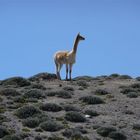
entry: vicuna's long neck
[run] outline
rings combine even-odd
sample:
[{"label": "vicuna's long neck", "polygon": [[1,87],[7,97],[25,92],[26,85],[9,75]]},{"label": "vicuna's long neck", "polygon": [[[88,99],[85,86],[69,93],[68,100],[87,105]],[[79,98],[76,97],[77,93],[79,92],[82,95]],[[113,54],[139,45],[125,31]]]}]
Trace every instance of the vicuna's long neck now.
[{"label": "vicuna's long neck", "polygon": [[75,40],[74,45],[72,51],[75,55],[76,54],[79,41],[78,36],[77,36]]}]

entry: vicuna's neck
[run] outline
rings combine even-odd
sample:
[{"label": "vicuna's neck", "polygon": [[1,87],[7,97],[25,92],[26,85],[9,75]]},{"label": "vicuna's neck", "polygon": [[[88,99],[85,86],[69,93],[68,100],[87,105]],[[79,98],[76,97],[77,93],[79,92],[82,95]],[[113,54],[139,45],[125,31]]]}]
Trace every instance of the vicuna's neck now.
[{"label": "vicuna's neck", "polygon": [[76,37],[72,51],[75,55],[76,54],[79,41],[78,37]]}]

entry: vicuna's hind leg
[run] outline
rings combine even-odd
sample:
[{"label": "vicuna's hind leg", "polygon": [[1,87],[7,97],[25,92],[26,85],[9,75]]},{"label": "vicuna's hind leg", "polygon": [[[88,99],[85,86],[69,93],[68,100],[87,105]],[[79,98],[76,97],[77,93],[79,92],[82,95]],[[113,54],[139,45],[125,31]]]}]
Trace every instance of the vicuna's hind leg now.
[{"label": "vicuna's hind leg", "polygon": [[59,65],[61,64],[59,64],[56,62],[55,61],[56,67],[56,71],[57,79],[60,79],[61,81],[60,73],[60,69],[61,69]]},{"label": "vicuna's hind leg", "polygon": [[58,64],[57,77],[60,81],[61,80],[60,71],[62,67],[63,64]]}]

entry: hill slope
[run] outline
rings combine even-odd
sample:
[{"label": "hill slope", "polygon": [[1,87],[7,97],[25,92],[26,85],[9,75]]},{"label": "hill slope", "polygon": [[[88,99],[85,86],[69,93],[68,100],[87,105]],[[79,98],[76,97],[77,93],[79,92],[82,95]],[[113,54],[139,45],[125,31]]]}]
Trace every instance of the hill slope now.
[{"label": "hill slope", "polygon": [[92,78],[94,77],[85,76],[74,78],[73,81],[61,81],[57,80],[55,74],[41,73],[27,79],[20,77],[15,77],[0,81],[0,138],[4,140],[19,140],[23,139],[28,140],[66,140],[70,139],[75,140],[103,140],[103,138],[107,137],[107,140],[126,140],[124,139],[133,140],[140,140],[140,120],[139,122],[140,114],[140,83],[139,78],[135,79],[131,78],[130,76],[124,75],[113,74],[109,76],[103,76]]}]

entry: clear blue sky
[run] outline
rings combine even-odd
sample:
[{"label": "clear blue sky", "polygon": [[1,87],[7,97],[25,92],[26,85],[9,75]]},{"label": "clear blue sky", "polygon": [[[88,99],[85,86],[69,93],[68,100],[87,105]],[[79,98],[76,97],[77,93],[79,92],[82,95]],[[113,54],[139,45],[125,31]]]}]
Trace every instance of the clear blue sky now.
[{"label": "clear blue sky", "polygon": [[[140,76],[140,0],[0,0],[0,79],[2,79],[14,76],[19,76],[28,77],[41,72],[46,72],[55,73],[55,68],[53,58],[54,53],[59,50],[69,50],[73,47],[74,39],[79,31],[87,40],[80,42],[78,48],[76,63],[73,68],[73,77],[81,75],[88,75],[92,76],[103,75],[108,75],[113,73],[126,74],[136,77],[136,76]],[[64,66],[61,73],[64,79],[65,71]]]}]

